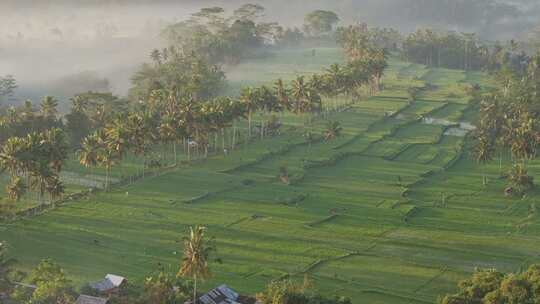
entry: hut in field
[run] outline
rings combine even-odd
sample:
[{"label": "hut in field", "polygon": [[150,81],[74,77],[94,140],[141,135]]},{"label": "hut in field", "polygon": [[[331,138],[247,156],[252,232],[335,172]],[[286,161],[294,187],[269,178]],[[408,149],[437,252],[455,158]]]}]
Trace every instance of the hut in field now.
[{"label": "hut in field", "polygon": [[198,304],[254,304],[256,299],[240,295],[235,291],[227,286],[228,285],[223,284],[215,288],[204,294],[198,298]]},{"label": "hut in field", "polygon": [[96,290],[101,294],[110,294],[118,292],[121,288],[127,284],[127,280],[124,277],[116,275],[111,274],[107,274],[103,280],[96,282],[90,284],[90,287]]},{"label": "hut in field", "polygon": [[238,303],[239,294],[227,286],[228,285],[223,284],[215,288],[204,294],[198,298],[198,302],[202,304],[233,304]]}]

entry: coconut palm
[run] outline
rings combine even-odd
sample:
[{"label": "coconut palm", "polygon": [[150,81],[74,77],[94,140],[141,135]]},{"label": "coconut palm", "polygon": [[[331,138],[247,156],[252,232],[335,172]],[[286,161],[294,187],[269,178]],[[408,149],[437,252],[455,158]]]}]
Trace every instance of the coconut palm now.
[{"label": "coconut palm", "polygon": [[291,91],[294,102],[293,111],[297,114],[302,113],[302,111],[306,102],[306,97],[308,93],[307,92],[309,88],[305,81],[305,80],[304,76],[298,76],[292,83],[292,91]]},{"label": "coconut palm", "polygon": [[89,105],[89,103],[87,99],[80,95],[77,95],[70,99],[72,103],[72,110],[75,112],[84,113],[87,109]]},{"label": "coconut palm", "polygon": [[20,177],[13,177],[11,181],[6,187],[6,191],[7,193],[9,198],[13,201],[14,201],[18,202],[26,192],[26,186],[22,178]]},{"label": "coconut palm", "polygon": [[35,169],[30,172],[30,188],[35,190],[38,195],[38,200],[42,205],[44,202],[44,195],[47,189],[49,179],[54,177],[53,173],[50,169],[45,162],[40,162]]},{"label": "coconut palm", "polygon": [[17,137],[10,137],[5,143],[2,148],[0,152],[0,171],[7,171],[13,176],[17,176],[23,169],[22,158],[25,152],[25,144],[24,139]]},{"label": "coconut palm", "polygon": [[49,194],[52,202],[53,202],[59,198],[61,198],[63,194],[65,191],[65,187],[64,185],[58,176],[51,176],[51,177],[47,179],[46,190]]},{"label": "coconut palm", "polygon": [[162,56],[159,50],[158,49],[154,49],[151,53],[150,56],[152,60],[157,64],[155,65],[161,65],[162,63]]},{"label": "coconut palm", "polygon": [[90,168],[90,170],[98,165],[98,157],[100,148],[101,148],[99,144],[99,140],[96,134],[92,134],[83,139],[81,145],[81,149],[78,150],[79,160],[80,164],[87,168]]},{"label": "coconut palm", "polygon": [[309,119],[308,123],[311,123],[311,115],[320,113],[322,109],[322,99],[318,92],[314,89],[310,88],[307,92],[306,97],[306,102],[304,105],[303,113],[304,112],[310,113]]},{"label": "coconut palm", "polygon": [[138,113],[136,112],[129,115],[127,119],[127,128],[129,136],[129,143],[135,154],[143,157],[143,166],[142,173],[144,179],[147,160],[147,157],[151,149],[151,145],[159,138],[158,130],[158,124],[151,112],[146,111]]},{"label": "coconut palm", "polygon": [[108,148],[108,139],[103,129],[98,129],[94,135],[99,146],[99,147],[96,159],[98,164],[106,169],[105,189],[108,190],[109,186],[110,173],[112,168],[116,163],[117,157],[117,152],[113,149]]},{"label": "coconut palm", "polygon": [[[184,140],[185,145],[187,142],[187,153],[188,161],[191,160],[191,148],[190,139],[195,135],[197,127],[197,121],[200,110],[200,104],[195,103],[194,99],[188,99],[180,104],[179,116],[179,120],[184,130],[183,134],[188,141]],[[186,145],[184,147],[186,150]]]},{"label": "coconut palm", "polygon": [[280,78],[274,83],[274,87],[275,95],[276,96],[278,101],[282,107],[283,109],[290,110],[291,108],[288,89],[286,88],[282,79]]},{"label": "coconut palm", "polygon": [[203,280],[207,278],[211,275],[209,268],[208,261],[210,253],[214,248],[208,245],[205,238],[205,232],[206,228],[201,226],[196,226],[195,228],[191,227],[190,228],[189,236],[184,238],[184,254],[180,270],[177,275],[179,277],[187,277],[193,279],[194,283],[193,298],[193,304],[197,304],[197,284],[199,279]]},{"label": "coconut palm", "polygon": [[119,160],[121,160],[127,151],[131,134],[130,134],[129,130],[126,125],[125,119],[119,116],[106,126],[104,131],[107,138],[106,141],[107,149],[111,149],[113,151],[117,154]]},{"label": "coconut palm", "polygon": [[[476,144],[474,148],[474,154],[476,161],[480,164],[485,165],[493,159],[493,154],[495,150],[493,140],[486,134],[480,134],[477,138]],[[487,178],[484,170],[483,175],[483,185],[485,186],[487,183]]]},{"label": "coconut palm", "polygon": [[515,164],[511,169],[508,176],[511,185],[513,186],[520,192],[526,191],[534,186],[534,181],[533,177],[528,175],[528,170],[524,164]]},{"label": "coconut palm", "polygon": [[55,118],[58,113],[57,106],[58,108],[58,102],[54,97],[50,96],[45,96],[42,100],[41,105],[40,103],[41,109],[41,113],[44,117],[49,118]]},{"label": "coconut palm", "polygon": [[262,117],[261,122],[261,127],[260,131],[261,139],[265,138],[264,137],[265,127],[265,119],[264,114],[274,112],[281,112],[283,109],[278,99],[274,93],[266,86],[263,86],[257,89],[257,98],[259,107],[262,111],[261,112]]},{"label": "coconut palm", "polygon": [[0,292],[10,291],[13,287],[12,283],[10,279],[10,274],[12,270],[13,265],[15,264],[15,260],[7,257],[7,247],[6,243],[0,242]]},{"label": "coconut palm", "polygon": [[57,175],[61,170],[64,162],[68,156],[68,146],[65,137],[65,133],[61,129],[57,128],[52,129],[48,130],[43,133],[43,139],[45,144],[45,148],[44,155],[48,155],[50,165]]},{"label": "coconut palm", "polygon": [[177,165],[177,158],[176,143],[178,139],[178,133],[180,129],[177,126],[177,122],[173,115],[167,114],[163,116],[159,125],[159,135],[162,142],[167,143],[172,143],[173,145],[174,160],[174,164]]},{"label": "coconut palm", "polygon": [[342,68],[339,64],[332,64],[326,71],[326,75],[329,80],[330,84],[331,92],[332,92],[334,96],[339,95],[342,91],[343,88],[344,72]]},{"label": "coconut palm", "polygon": [[249,87],[243,89],[240,98],[241,102],[243,103],[247,113],[248,119],[248,135],[251,139],[252,125],[252,114],[258,109],[257,98],[257,93],[253,88]]},{"label": "coconut palm", "polygon": [[327,124],[326,129],[323,133],[323,134],[325,141],[330,141],[335,139],[341,136],[341,133],[343,129],[338,121],[329,121]]}]

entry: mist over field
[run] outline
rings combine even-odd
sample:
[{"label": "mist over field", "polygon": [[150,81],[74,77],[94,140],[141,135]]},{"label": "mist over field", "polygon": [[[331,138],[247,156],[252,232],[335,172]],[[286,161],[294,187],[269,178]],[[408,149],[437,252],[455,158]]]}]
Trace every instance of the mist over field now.
[{"label": "mist over field", "polygon": [[0,75],[14,75],[19,85],[15,99],[38,99],[45,94],[54,95],[64,100],[76,93],[88,90],[110,90],[116,94],[125,95],[130,85],[130,77],[141,63],[147,60],[152,49],[164,45],[159,33],[166,25],[183,20],[202,7],[221,6],[230,11],[242,4],[252,2],[262,4],[267,10],[265,18],[269,21],[276,21],[285,26],[302,26],[303,18],[299,17],[315,9],[329,9],[339,14],[343,22],[365,21],[374,26],[392,26],[405,33],[424,26],[460,31],[475,31],[483,38],[492,40],[523,36],[534,28],[540,12],[538,1],[444,0],[347,0],[336,1],[322,0],[305,1],[301,0],[253,1],[127,1],[123,0],[67,1],[63,0],[31,1],[2,0],[0,4]]}]

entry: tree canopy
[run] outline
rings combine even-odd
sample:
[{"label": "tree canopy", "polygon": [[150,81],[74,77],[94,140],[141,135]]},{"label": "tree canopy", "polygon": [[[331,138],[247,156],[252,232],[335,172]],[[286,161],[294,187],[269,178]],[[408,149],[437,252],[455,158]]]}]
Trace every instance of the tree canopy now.
[{"label": "tree canopy", "polygon": [[335,26],[340,20],[339,16],[335,12],[331,11],[323,10],[316,10],[306,15],[304,21],[304,27],[307,33],[313,36],[317,36],[331,32]]}]

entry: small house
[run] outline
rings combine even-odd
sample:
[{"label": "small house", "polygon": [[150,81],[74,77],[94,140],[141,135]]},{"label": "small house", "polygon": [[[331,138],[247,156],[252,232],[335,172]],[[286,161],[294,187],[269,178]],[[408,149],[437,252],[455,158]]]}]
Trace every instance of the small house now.
[{"label": "small house", "polygon": [[109,294],[117,292],[121,287],[127,283],[127,280],[123,277],[116,275],[111,274],[107,274],[103,280],[96,282],[90,284],[90,287],[94,289],[103,294]]},{"label": "small house", "polygon": [[237,293],[226,285],[222,285],[218,287],[211,290],[198,298],[198,302],[204,304],[236,304],[240,294]]},{"label": "small house", "polygon": [[75,303],[76,304],[106,304],[108,303],[108,299],[96,297],[85,295],[80,295],[77,299]]}]

